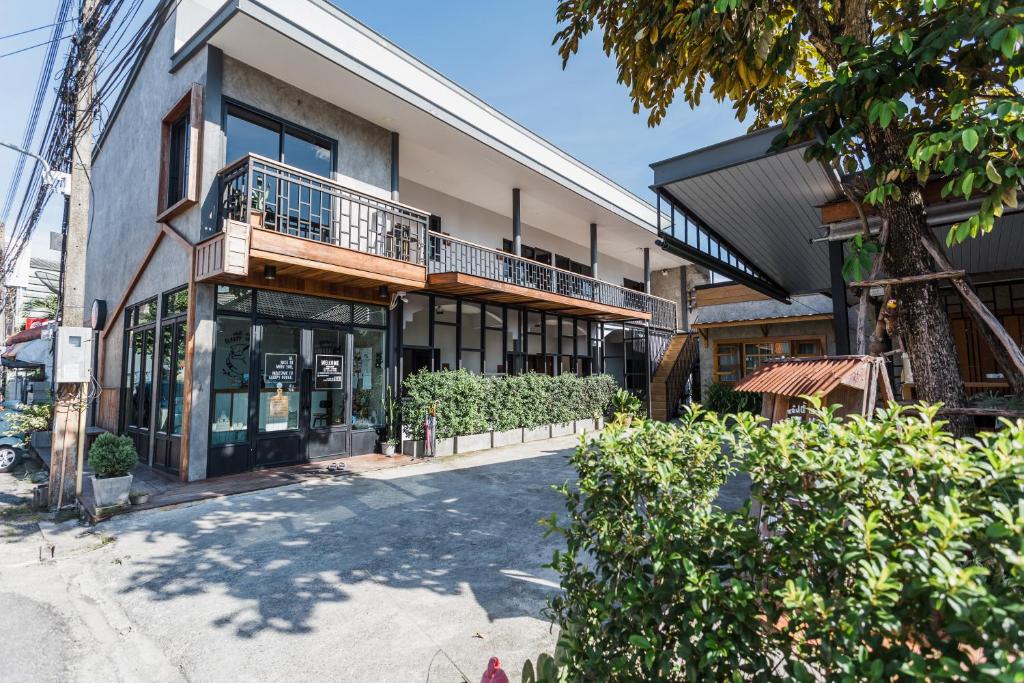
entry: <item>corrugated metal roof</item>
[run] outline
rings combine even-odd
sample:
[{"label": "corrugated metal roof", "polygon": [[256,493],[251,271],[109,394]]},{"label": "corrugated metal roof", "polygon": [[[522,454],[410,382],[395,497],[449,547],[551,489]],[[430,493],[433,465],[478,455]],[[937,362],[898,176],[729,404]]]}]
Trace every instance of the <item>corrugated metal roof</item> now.
[{"label": "corrugated metal roof", "polygon": [[831,298],[818,294],[793,297],[792,303],[788,304],[772,299],[712,305],[697,308],[691,321],[692,325],[709,325],[728,322],[757,321],[785,318],[833,314]]},{"label": "corrugated metal roof", "polygon": [[735,390],[791,396],[812,395],[827,395],[858,370],[873,363],[881,363],[881,359],[868,356],[846,356],[841,357],[806,359],[788,359],[765,365],[735,385]]}]

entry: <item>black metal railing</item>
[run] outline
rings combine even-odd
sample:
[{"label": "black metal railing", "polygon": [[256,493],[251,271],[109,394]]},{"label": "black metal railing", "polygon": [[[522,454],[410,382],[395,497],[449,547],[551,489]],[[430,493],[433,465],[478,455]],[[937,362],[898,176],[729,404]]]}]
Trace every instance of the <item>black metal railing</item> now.
[{"label": "black metal railing", "polygon": [[669,330],[675,330],[675,304],[670,301],[557,268],[518,256],[479,245],[446,235],[430,234],[427,252],[428,273],[462,273],[537,290],[652,315],[652,324]]},{"label": "black metal railing", "polygon": [[666,378],[666,391],[665,395],[668,406],[669,417],[674,417],[679,414],[679,408],[684,403],[689,403],[693,397],[693,369],[699,362],[699,341],[697,332],[689,332],[686,340]]},{"label": "black metal railing", "polygon": [[428,215],[406,206],[372,197],[347,188],[327,179],[254,154],[249,154],[220,171],[220,218],[234,220],[297,237],[417,264],[423,264]]}]

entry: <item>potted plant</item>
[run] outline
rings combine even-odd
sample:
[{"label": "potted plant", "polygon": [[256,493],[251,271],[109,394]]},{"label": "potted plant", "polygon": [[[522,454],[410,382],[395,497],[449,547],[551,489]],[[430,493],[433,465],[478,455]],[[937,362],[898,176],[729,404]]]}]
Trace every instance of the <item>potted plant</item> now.
[{"label": "potted plant", "polygon": [[386,456],[394,456],[398,442],[396,434],[398,425],[399,404],[392,395],[391,387],[387,386],[385,390],[384,406],[385,417],[384,438],[381,442],[381,452]]},{"label": "potted plant", "polygon": [[253,187],[251,192],[250,213],[250,226],[257,228],[264,228],[264,220],[265,207],[267,196],[267,190],[263,187]]},{"label": "potted plant", "polygon": [[142,505],[149,501],[150,495],[148,492],[141,490],[131,490],[129,494],[129,499],[132,505]]},{"label": "potted plant", "polygon": [[89,464],[93,472],[91,478],[96,508],[123,505],[127,503],[132,481],[131,473],[137,463],[137,452],[131,438],[110,433],[105,433],[98,436],[89,451]]}]

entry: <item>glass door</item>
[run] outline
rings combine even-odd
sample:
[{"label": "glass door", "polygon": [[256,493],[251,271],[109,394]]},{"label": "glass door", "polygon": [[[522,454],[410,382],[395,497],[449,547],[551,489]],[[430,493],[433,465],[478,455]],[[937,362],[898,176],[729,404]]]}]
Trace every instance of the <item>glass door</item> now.
[{"label": "glass door", "polygon": [[258,376],[255,429],[254,466],[261,467],[298,463],[305,460],[305,433],[308,427],[308,389],[303,350],[303,330],[299,327],[277,324],[260,325],[255,371]]},{"label": "glass door", "polygon": [[351,334],[334,329],[312,329],[311,334],[312,367],[309,371],[309,426],[307,434],[307,452],[309,460],[343,456],[350,452],[349,441],[351,407],[349,400],[351,392],[350,380]]}]

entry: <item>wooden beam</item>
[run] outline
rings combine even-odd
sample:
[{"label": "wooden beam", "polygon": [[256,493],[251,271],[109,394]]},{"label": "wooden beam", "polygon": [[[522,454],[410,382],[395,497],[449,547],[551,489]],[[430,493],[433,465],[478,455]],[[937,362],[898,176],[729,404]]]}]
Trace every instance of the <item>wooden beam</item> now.
[{"label": "wooden beam", "polygon": [[[821,216],[821,223],[825,225],[860,219],[855,205],[848,200],[844,200],[823,205],[820,210]],[[926,207],[944,202],[964,201],[962,197],[956,197],[942,198],[941,191],[946,180],[932,180],[922,190],[923,201]],[[863,210],[867,216],[878,216],[877,210],[873,205],[863,204]]]},{"label": "wooden beam", "polygon": [[106,325],[101,334],[104,341],[112,330],[115,322],[124,308],[130,296],[138,282],[141,278],[157,250],[166,233],[163,229],[159,229],[143,258],[132,275],[126,288],[114,309],[110,313]]},{"label": "wooden beam", "polygon": [[699,331],[729,327],[770,325],[794,322],[832,320],[832,313],[801,316],[792,316],[777,318],[765,319],[729,321],[717,323],[697,323],[691,324],[691,328]]},{"label": "wooden beam", "polygon": [[848,285],[851,289],[860,288],[869,288],[879,286],[897,286],[937,280],[965,278],[967,272],[963,270],[952,270],[933,273],[901,277],[867,280],[852,282]]},{"label": "wooden beam", "polygon": [[193,247],[189,258],[188,301],[186,320],[186,346],[182,406],[182,429],[180,441],[179,478],[184,482],[188,481],[192,396],[196,317],[196,302],[195,260],[197,250]]}]

